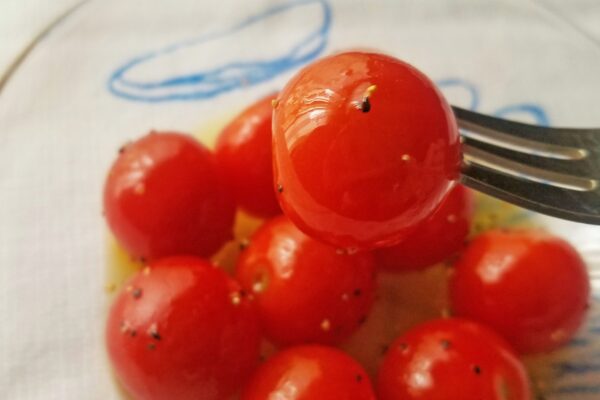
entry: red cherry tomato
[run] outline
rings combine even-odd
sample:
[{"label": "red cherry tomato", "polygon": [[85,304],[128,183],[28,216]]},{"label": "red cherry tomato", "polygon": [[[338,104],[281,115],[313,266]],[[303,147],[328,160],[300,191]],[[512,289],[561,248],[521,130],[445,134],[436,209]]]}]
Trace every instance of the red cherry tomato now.
[{"label": "red cherry tomato", "polygon": [[430,321],[414,328],[393,343],[384,359],[379,372],[378,389],[380,400],[455,400],[529,400],[531,396],[526,370],[513,351],[506,342],[493,332],[478,324],[469,321],[456,319]]},{"label": "red cherry tomato", "polygon": [[213,154],[190,136],[174,133],[152,133],[121,149],[118,159],[112,166],[104,186],[104,209],[108,224],[121,245],[134,257],[149,259],[182,254],[209,256],[218,250],[223,243],[231,238],[235,208],[232,199],[223,186]]},{"label": "red cherry tomato", "polygon": [[562,239],[538,231],[488,231],[477,237],[468,247],[456,264],[450,287],[453,312],[459,315],[487,324],[505,337],[520,353],[549,352],[570,340],[582,322],[589,299],[589,281],[585,264],[575,249]]},{"label": "red cherry tomato", "polygon": [[115,300],[110,311],[106,329],[106,342],[109,355],[118,378],[130,394],[137,399],[154,400],[186,399],[221,400],[238,391],[256,366],[259,356],[260,334],[255,310],[236,283],[223,272],[204,260],[190,257],[176,257],[159,260],[135,275]]},{"label": "red cherry tomato", "polygon": [[375,264],[371,253],[342,254],[335,248],[312,239],[301,232],[286,217],[282,216],[271,220],[261,227],[252,238],[249,246],[241,255],[236,268],[236,276],[243,288],[255,296],[265,335],[274,342],[282,345],[312,342],[325,343],[336,343],[350,335],[364,322],[374,300],[375,282]]},{"label": "red cherry tomato", "polygon": [[218,139],[216,147],[216,156],[226,178],[226,182],[230,187],[240,206],[250,213],[262,217],[271,217],[281,212],[273,187],[272,148],[272,117],[273,109],[272,102],[276,95],[269,95],[252,105],[235,118],[221,133]]},{"label": "red cherry tomato", "polygon": [[439,207],[428,219],[421,223],[408,237],[398,244],[392,247],[380,249],[376,252],[378,266],[391,271],[419,270],[442,261],[455,254],[464,246],[464,242],[469,232],[473,213],[473,196],[469,189],[461,185],[456,185],[444,199]]},{"label": "red cherry tomato", "polygon": [[433,212],[459,174],[460,148],[456,122],[449,106],[430,80],[410,65],[386,55],[353,52],[335,55],[316,62],[301,71],[281,92],[273,117],[275,183],[280,193],[279,198],[284,211],[301,230],[314,237],[339,247],[367,249],[392,245],[405,238],[415,226]]},{"label": "red cherry tomato", "polygon": [[364,369],[350,357],[341,351],[336,349],[322,346],[299,346],[282,351],[271,358],[263,365],[259,369],[243,392],[241,399],[246,400],[288,399],[302,400],[376,400],[370,380]]}]

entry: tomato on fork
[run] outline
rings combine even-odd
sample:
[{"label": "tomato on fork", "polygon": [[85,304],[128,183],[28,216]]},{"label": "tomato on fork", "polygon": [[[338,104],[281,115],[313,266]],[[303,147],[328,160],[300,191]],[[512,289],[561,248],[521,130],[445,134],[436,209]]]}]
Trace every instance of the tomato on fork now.
[{"label": "tomato on fork", "polygon": [[458,177],[461,158],[458,129],[451,109],[436,87],[425,75],[406,63],[383,54],[348,52],[321,59],[302,70],[287,84],[278,97],[273,117],[274,180],[283,210],[302,231],[320,240],[342,248],[367,249],[393,245],[406,238],[415,227],[433,212]]}]

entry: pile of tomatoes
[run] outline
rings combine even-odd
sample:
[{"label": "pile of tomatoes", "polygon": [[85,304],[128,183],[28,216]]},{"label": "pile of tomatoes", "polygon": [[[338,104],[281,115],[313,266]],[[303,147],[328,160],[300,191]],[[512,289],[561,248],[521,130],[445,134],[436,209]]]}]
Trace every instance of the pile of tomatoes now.
[{"label": "pile of tomatoes", "polygon": [[[552,351],[570,340],[582,322],[588,302],[589,282],[585,266],[577,252],[566,241],[538,230],[493,230],[469,237],[473,211],[472,192],[457,183],[461,158],[458,131],[450,108],[429,79],[408,64],[381,54],[352,52],[331,56],[306,67],[278,94],[264,98],[245,110],[221,132],[214,153],[189,135],[173,132],[153,132],[121,148],[105,182],[104,211],[109,227],[122,248],[144,265],[120,290],[112,305],[106,327],[106,346],[118,380],[135,399],[224,400],[238,396],[244,400],[346,400],[461,399],[512,400],[532,399],[530,384],[519,355]],[[423,270],[442,261],[451,265],[448,282],[451,317],[436,319],[410,329],[388,345],[376,376],[370,376],[362,365],[338,348],[366,321],[378,294],[377,271],[399,273]],[[231,241],[236,207],[265,220],[249,240],[239,241],[241,250],[232,275],[209,260],[227,242]],[[270,358],[261,360],[261,343],[267,341],[278,349]]]}]

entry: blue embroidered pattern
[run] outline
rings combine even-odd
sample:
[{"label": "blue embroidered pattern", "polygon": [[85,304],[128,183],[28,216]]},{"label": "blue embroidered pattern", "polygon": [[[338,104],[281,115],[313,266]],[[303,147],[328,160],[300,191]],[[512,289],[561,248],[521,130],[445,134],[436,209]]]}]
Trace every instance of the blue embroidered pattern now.
[{"label": "blue embroidered pattern", "polygon": [[[331,8],[325,0],[298,0],[276,6],[248,18],[237,24],[212,34],[204,35],[184,42],[172,44],[163,49],[138,56],[116,69],[109,78],[108,89],[117,96],[131,100],[150,102],[158,102],[178,100],[198,100],[209,99],[226,92],[260,83],[315,59],[322,53],[326,46],[331,24]],[[250,26],[289,12],[297,12],[300,7],[319,5],[321,9],[322,21],[316,30],[306,33],[298,43],[291,43],[291,48],[285,53],[266,60],[254,60],[234,61],[214,68],[180,76],[172,76],[158,81],[142,82],[127,77],[128,73],[140,65],[207,42],[217,40],[240,32]]]}]

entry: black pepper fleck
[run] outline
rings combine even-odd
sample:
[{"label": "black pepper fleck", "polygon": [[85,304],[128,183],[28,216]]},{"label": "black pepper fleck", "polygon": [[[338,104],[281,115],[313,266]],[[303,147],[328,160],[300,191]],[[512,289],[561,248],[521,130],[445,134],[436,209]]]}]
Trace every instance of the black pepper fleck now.
[{"label": "black pepper fleck", "polygon": [[363,99],[360,106],[360,110],[364,113],[366,113],[370,111],[371,109],[371,104],[368,96],[367,96],[363,98]]},{"label": "black pepper fleck", "polygon": [[478,375],[480,375],[482,371],[481,370],[480,366],[476,365],[474,365],[473,368],[473,372]]},{"label": "black pepper fleck", "polygon": [[138,299],[141,298],[142,294],[143,293],[141,288],[136,288],[132,291],[132,295],[134,299]]},{"label": "black pepper fleck", "polygon": [[156,324],[152,324],[148,331],[148,335],[152,338],[158,341],[160,341],[162,338],[158,332],[158,330]]},{"label": "black pepper fleck", "polygon": [[239,243],[239,249],[242,251],[246,249],[249,245],[250,244],[248,239],[241,239]]}]

